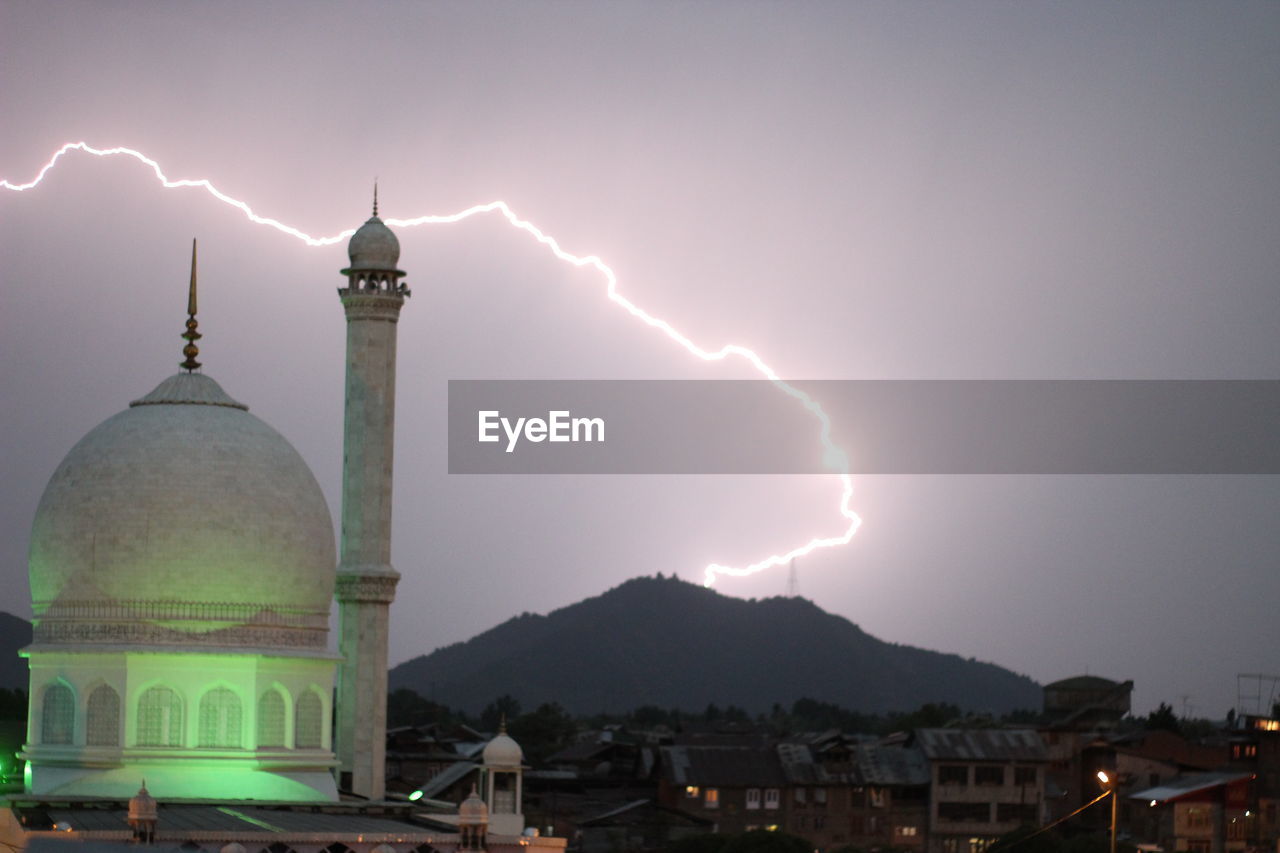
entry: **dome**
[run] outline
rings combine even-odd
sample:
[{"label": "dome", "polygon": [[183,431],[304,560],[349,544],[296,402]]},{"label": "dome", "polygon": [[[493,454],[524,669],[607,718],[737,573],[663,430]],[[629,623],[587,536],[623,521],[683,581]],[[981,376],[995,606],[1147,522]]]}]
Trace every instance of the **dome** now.
[{"label": "dome", "polygon": [[458,807],[459,824],[475,825],[488,823],[488,808],[476,789],[474,784],[469,794]]},{"label": "dome", "polygon": [[214,380],[201,374],[178,374],[96,427],[72,448],[53,474],[39,503],[32,531],[28,565],[38,644],[82,642],[165,645],[258,646],[324,650],[336,563],[332,521],[324,496],[306,463],[281,435],[228,396]]},{"label": "dome", "polygon": [[522,763],[522,751],[518,743],[506,734],[504,730],[487,744],[483,751],[483,764],[487,766],[500,767],[519,767]]},{"label": "dome", "polygon": [[158,805],[156,799],[151,796],[146,787],[144,780],[142,786],[136,795],[128,801],[128,820],[133,821],[156,821],[158,816]]},{"label": "dome", "polygon": [[366,221],[354,234],[349,243],[348,250],[350,265],[343,273],[370,271],[400,272],[396,269],[399,260],[400,250],[398,239],[388,226],[375,215]]}]

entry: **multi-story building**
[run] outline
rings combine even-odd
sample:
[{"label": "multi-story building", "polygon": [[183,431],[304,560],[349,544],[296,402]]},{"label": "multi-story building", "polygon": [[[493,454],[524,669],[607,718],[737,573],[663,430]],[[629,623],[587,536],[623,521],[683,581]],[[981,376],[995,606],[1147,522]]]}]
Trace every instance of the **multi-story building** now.
[{"label": "multi-story building", "polygon": [[778,829],[787,827],[787,809],[783,794],[790,787],[776,749],[764,743],[727,745],[674,745],[661,747],[662,772],[659,781],[659,802],[711,822],[714,832],[736,833],[754,829]]},{"label": "multi-story building", "polygon": [[981,853],[1001,835],[1027,825],[1038,825],[1043,822],[1044,781],[1047,758],[1043,742],[1033,729],[917,729],[909,742],[919,748],[928,762],[933,786],[929,806],[926,848],[930,853]]},{"label": "multi-story building", "polygon": [[1141,843],[1155,845],[1166,851],[1186,851],[1190,853],[1230,853],[1254,848],[1249,835],[1254,774],[1235,772],[1211,772],[1180,777],[1155,787],[1141,790],[1129,796],[1129,800],[1146,813],[1131,820],[1127,828],[1134,839]]}]

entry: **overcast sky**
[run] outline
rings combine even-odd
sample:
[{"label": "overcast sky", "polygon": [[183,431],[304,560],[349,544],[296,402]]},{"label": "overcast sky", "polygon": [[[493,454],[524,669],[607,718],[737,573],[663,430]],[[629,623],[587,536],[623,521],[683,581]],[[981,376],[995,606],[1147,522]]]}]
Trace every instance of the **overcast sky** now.
[{"label": "overcast sky", "polygon": [[[622,293],[706,347],[746,344],[786,377],[840,379],[1280,378],[1280,4],[1260,3],[607,2],[603,3],[0,3],[0,177],[26,182],[64,141],[141,149],[175,178],[205,178],[262,213],[319,236],[359,225],[378,175],[384,217],[445,214],[500,198],[577,254],[597,254],[616,271]],[[399,231],[412,297],[400,321],[394,562],[404,576],[392,614],[393,662],[466,638],[522,611],[544,612],[656,571],[698,581],[707,562],[741,564],[842,529],[837,482],[821,477],[467,477],[446,475],[445,382],[452,378],[752,378],[747,364],[704,365],[606,300],[600,275],[568,266],[495,215]],[[1044,682],[1085,672],[1135,681],[1138,711],[1161,702],[1218,717],[1236,702],[1237,673],[1280,673],[1280,477],[859,477],[853,503],[865,523],[851,544],[800,561],[799,593],[883,639],[990,660]],[[0,608],[30,615],[25,560],[30,521],[47,478],[78,437],[177,370],[191,236],[201,238],[201,350],[206,372],[292,441],[314,469],[335,512],[339,504],[344,319],[335,293],[346,247],[315,248],[256,224],[198,189],[166,190],[135,160],[71,154],[32,192],[0,192],[0,436]],[[717,584],[723,593],[756,598],[786,591],[786,569]]]}]

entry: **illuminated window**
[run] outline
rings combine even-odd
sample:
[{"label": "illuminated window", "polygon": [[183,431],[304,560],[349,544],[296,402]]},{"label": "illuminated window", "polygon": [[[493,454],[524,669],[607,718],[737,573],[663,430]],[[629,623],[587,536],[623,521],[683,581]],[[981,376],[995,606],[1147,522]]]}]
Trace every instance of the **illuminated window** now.
[{"label": "illuminated window", "polygon": [[700,794],[700,788],[697,786],[687,786],[685,789],[685,796],[689,798],[698,798]]},{"label": "illuminated window", "polygon": [[765,830],[771,832],[775,832],[779,830],[779,825],[775,824],[769,824],[764,827]]},{"label": "illuminated window", "polygon": [[314,691],[308,690],[298,699],[295,718],[295,744],[297,748],[321,748],[323,733],[322,724],[323,710],[320,698]]},{"label": "illuminated window", "polygon": [[234,692],[224,687],[220,687],[206,692],[199,702],[199,719],[198,746],[208,748],[239,748],[241,744],[241,723],[242,713],[240,700]]},{"label": "illuminated window", "polygon": [[1234,744],[1232,747],[1232,759],[1253,758],[1257,756],[1257,744]]},{"label": "illuminated window", "polygon": [[770,788],[764,790],[764,809],[775,810],[780,807],[780,790],[776,788]]},{"label": "illuminated window", "polygon": [[745,801],[745,808],[749,810],[758,810],[761,806],[761,790],[757,788],[751,788],[746,790]]},{"label": "illuminated window", "polygon": [[46,688],[42,699],[41,730],[41,742],[45,744],[58,745],[70,745],[73,740],[75,701],[71,689],[63,684],[53,684]]},{"label": "illuminated window", "polygon": [[1210,817],[1209,810],[1204,807],[1190,806],[1184,811],[1186,824],[1190,828],[1194,828],[1201,829],[1210,827]]},{"label": "illuminated window", "polygon": [[1274,719],[1266,719],[1260,718],[1254,721],[1255,728],[1265,731],[1280,731],[1280,720]]},{"label": "illuminated window", "polygon": [[119,736],[120,699],[118,693],[109,685],[101,685],[90,693],[87,705],[86,734],[86,744],[92,746],[119,746]]},{"label": "illuminated window", "polygon": [[138,712],[138,745],[143,746],[173,747],[182,745],[183,707],[180,698],[171,688],[160,686],[150,688],[139,698]]},{"label": "illuminated window", "polygon": [[868,787],[867,791],[869,804],[872,808],[885,808],[885,789],[878,787]]},{"label": "illuminated window", "polygon": [[704,800],[703,804],[705,808],[711,809],[718,808],[719,804],[719,792],[717,788],[706,788],[704,794]]},{"label": "illuminated window", "polygon": [[918,833],[918,827],[914,825],[900,825],[894,827],[894,834],[899,837],[915,837]]},{"label": "illuminated window", "polygon": [[285,747],[285,702],[278,690],[270,689],[261,695],[258,702],[257,725],[257,746],[262,747]]}]

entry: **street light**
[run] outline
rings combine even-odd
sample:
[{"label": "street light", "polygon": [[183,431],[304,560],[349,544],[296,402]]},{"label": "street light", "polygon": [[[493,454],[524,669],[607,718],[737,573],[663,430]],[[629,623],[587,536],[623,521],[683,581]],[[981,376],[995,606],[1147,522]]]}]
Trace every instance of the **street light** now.
[{"label": "street light", "polygon": [[1111,798],[1110,827],[1110,844],[1109,849],[1110,853],[1116,853],[1117,821],[1117,798],[1116,781],[1107,772],[1100,770],[1096,775],[1101,784],[1106,788]]}]

